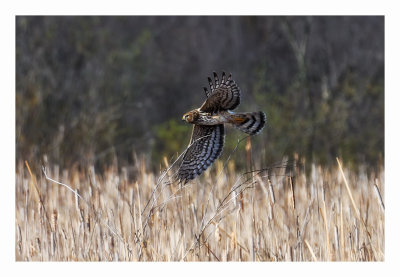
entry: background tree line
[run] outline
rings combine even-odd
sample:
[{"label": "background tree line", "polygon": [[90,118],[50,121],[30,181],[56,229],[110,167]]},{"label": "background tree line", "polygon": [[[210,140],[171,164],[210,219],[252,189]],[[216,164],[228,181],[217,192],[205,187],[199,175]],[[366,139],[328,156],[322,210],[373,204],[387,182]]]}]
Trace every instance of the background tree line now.
[{"label": "background tree line", "polygon": [[[329,17],[232,16],[226,17],[200,16],[64,17],[36,17],[17,16],[16,22],[16,159],[38,161],[46,154],[50,161],[65,166],[85,163],[108,164],[116,159],[122,164],[132,162],[132,153],[143,153],[156,169],[164,156],[170,158],[184,150],[189,142],[191,127],[181,121],[182,114],[191,109],[200,106],[205,97],[202,87],[207,85],[207,76],[223,70],[232,73],[242,92],[242,101],[238,111],[264,110],[267,115],[267,128],[252,140],[253,157],[267,164],[295,154],[317,163],[330,164],[338,155],[351,164],[367,164],[373,166],[383,161],[384,151],[384,16]],[[228,129],[225,154],[233,149],[242,134],[232,129]],[[238,152],[245,147],[241,143]]]}]

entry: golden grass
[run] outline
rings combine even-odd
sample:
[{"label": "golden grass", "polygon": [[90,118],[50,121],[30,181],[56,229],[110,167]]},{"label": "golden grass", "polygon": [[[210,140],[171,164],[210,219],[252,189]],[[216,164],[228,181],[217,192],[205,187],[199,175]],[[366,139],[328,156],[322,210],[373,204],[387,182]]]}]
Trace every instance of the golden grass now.
[{"label": "golden grass", "polygon": [[[384,261],[384,169],[368,174],[362,170],[357,174],[343,167],[338,159],[338,167],[326,168],[312,164],[309,178],[301,170],[296,170],[294,179],[280,169],[258,174],[253,173],[246,182],[236,170],[232,160],[224,169],[222,162],[218,162],[200,178],[182,187],[170,181],[172,171],[167,172],[164,179],[156,186],[158,177],[147,169],[143,161],[138,160],[133,168],[122,168],[119,172],[115,166],[97,174],[92,165],[83,171],[73,169],[61,171],[58,166],[49,166],[46,170],[49,177],[69,186],[72,190],[46,179],[44,173],[38,170],[31,171],[28,163],[18,163],[16,176],[16,261]],[[164,158],[164,165],[168,167],[168,161]]]}]

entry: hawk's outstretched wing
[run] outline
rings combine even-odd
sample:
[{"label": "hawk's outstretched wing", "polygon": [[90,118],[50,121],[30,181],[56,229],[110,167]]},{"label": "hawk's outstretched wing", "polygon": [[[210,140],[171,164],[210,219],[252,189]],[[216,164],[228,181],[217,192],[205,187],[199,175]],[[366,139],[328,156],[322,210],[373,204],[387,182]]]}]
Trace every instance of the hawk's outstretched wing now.
[{"label": "hawk's outstretched wing", "polygon": [[222,152],[224,141],[224,127],[222,123],[221,125],[214,125],[210,126],[204,125],[195,125],[193,128],[192,137],[187,151],[184,156],[180,167],[178,171],[178,180],[184,184],[199,175],[211,165],[218,157]]},{"label": "hawk's outstretched wing", "polygon": [[240,89],[232,78],[231,73],[227,80],[224,71],[222,74],[222,78],[221,82],[220,82],[216,73],[214,71],[214,75],[215,85],[210,77],[208,79],[211,91],[210,93],[207,89],[208,88],[204,88],[207,98],[207,99],[200,108],[200,111],[206,112],[214,114],[220,111],[232,110],[237,107],[240,103]]}]

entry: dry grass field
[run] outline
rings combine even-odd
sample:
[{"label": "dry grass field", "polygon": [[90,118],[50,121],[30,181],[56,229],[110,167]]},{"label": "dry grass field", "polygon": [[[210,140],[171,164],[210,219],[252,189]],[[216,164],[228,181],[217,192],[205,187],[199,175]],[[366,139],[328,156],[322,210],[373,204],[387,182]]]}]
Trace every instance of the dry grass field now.
[{"label": "dry grass field", "polygon": [[[93,165],[83,169],[62,169],[54,165],[47,165],[46,172],[48,177],[63,184],[48,180],[39,166],[21,162],[17,164],[15,200],[15,253],[17,261],[384,261],[385,245],[384,168],[370,174],[361,169],[356,173],[339,166],[328,168],[309,164],[311,172],[308,177],[301,168],[297,168],[291,173],[277,167],[244,175],[236,170],[234,162],[230,160],[225,168],[220,160],[201,177],[183,187],[171,181],[172,170],[156,175],[147,169],[143,160],[137,159],[133,168],[111,167],[103,172],[95,172]],[[170,166],[165,158],[165,168]]]}]

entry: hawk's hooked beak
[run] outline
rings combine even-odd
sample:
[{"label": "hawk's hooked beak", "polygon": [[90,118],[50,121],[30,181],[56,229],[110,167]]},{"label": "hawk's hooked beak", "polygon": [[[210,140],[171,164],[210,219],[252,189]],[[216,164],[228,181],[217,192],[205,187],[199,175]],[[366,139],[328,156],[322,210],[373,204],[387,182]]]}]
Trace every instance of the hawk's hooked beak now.
[{"label": "hawk's hooked beak", "polygon": [[183,115],[182,120],[182,121],[186,121],[186,115]]}]

